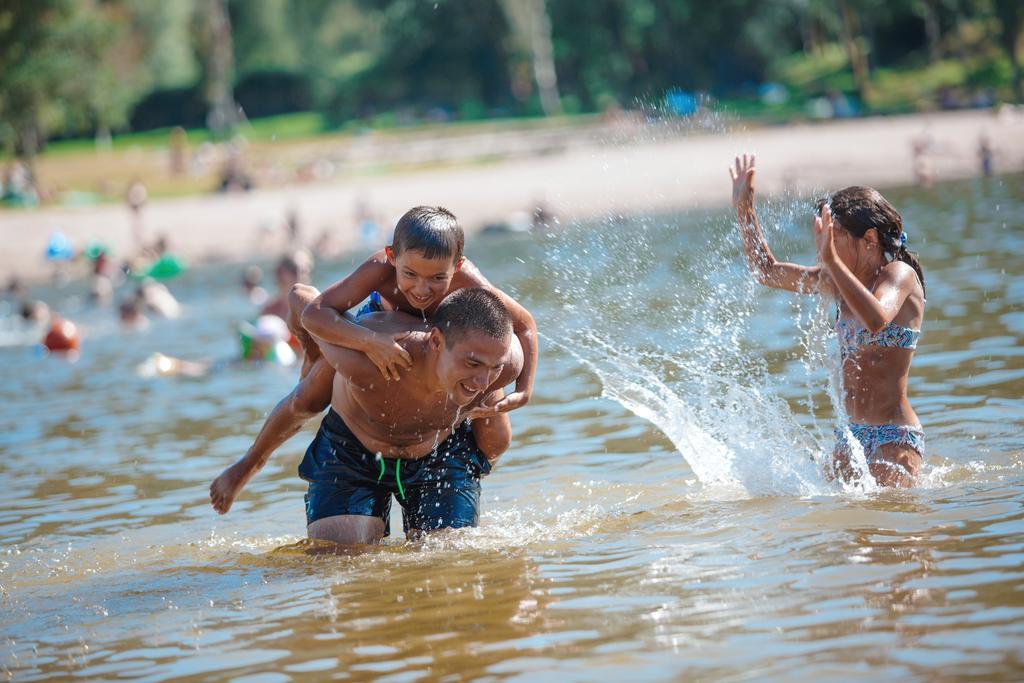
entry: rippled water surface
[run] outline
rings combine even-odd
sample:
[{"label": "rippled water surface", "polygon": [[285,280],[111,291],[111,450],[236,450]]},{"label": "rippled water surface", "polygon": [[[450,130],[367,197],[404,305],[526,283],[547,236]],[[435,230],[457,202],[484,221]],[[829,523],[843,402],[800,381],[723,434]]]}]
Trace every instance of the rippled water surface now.
[{"label": "rippled water surface", "polygon": [[[927,275],[928,307],[909,389],[929,439],[925,480],[916,491],[879,491],[864,482],[843,489],[822,479],[819,466],[832,446],[835,341],[828,334],[830,310],[820,302],[757,289],[749,283],[726,211],[554,227],[546,236],[474,238],[467,252],[497,284],[519,295],[534,312],[544,336],[534,401],[514,415],[514,445],[485,483],[482,526],[410,544],[399,538],[357,556],[311,555],[304,551],[303,485],[294,472],[315,422],[282,449],[224,518],[214,514],[207,501],[207,484],[246,449],[269,408],[291,388],[293,370],[227,368],[204,380],[142,378],[135,368],[155,351],[188,358],[229,359],[236,351],[232,322],[252,313],[237,286],[240,267],[199,267],[172,285],[186,308],[183,320],[155,322],[145,333],[120,333],[112,313],[75,300],[77,287],[36,292],[62,305],[87,330],[82,357],[73,364],[9,342],[0,349],[0,626],[0,666],[18,681],[48,678],[351,679],[677,680],[688,676],[721,679],[1021,679],[1024,666],[1024,178],[1015,177],[885,193],[901,210]],[[810,260],[809,197],[792,197],[764,207],[777,255]],[[321,288],[352,266],[347,262],[320,264],[314,280]]]}]

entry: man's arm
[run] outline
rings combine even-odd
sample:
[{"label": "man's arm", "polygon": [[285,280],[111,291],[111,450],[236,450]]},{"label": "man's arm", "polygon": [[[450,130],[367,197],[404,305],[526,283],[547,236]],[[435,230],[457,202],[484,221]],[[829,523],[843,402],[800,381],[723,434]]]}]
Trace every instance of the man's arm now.
[{"label": "man's arm", "polygon": [[[512,435],[510,419],[506,413],[497,413],[497,414],[485,417],[479,417],[472,420],[472,429],[477,445],[493,467],[499,459],[510,446]],[[483,403],[488,406],[499,403],[504,396],[503,390],[499,389],[485,396]]]},{"label": "man's arm", "polygon": [[229,511],[234,500],[252,477],[266,464],[273,452],[292,436],[310,419],[325,409],[330,404],[334,370],[326,361],[318,360],[289,395],[277,404],[265,421],[253,444],[242,458],[228,468],[211,483],[210,490],[211,504],[218,513],[224,514]]},{"label": "man's arm", "polygon": [[397,379],[399,368],[410,369],[412,357],[396,342],[395,337],[381,334],[360,326],[345,317],[345,313],[387,282],[394,271],[381,252],[366,261],[347,277],[327,288],[306,307],[301,316],[302,326],[318,340],[358,351],[368,356],[384,377]]}]

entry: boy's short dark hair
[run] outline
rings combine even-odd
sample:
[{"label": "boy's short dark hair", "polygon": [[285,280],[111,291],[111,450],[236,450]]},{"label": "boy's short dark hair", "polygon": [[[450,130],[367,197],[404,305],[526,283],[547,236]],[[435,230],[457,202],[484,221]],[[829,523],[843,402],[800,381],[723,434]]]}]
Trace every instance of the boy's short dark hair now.
[{"label": "boy's short dark hair", "polygon": [[399,220],[395,228],[392,246],[395,256],[407,251],[421,251],[426,259],[450,258],[453,262],[462,257],[464,245],[464,233],[455,215],[444,207],[418,206],[406,212]]},{"label": "boy's short dark hair", "polygon": [[446,348],[450,349],[452,345],[464,338],[468,332],[476,331],[496,340],[504,340],[512,334],[513,328],[511,316],[499,297],[492,292],[481,288],[468,288],[455,291],[443,299],[433,316],[433,326],[438,328],[445,336]]}]

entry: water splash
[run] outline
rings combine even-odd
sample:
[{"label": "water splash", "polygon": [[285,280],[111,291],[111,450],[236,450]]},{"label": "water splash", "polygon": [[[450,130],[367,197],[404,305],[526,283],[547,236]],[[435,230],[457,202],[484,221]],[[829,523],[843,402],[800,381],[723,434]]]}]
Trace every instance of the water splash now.
[{"label": "water splash", "polygon": [[[838,359],[830,339],[828,314],[819,298],[772,294],[754,284],[744,268],[738,236],[728,219],[705,215],[678,226],[657,218],[609,216],[603,222],[550,236],[545,271],[567,314],[545,340],[574,357],[601,380],[603,395],[657,426],[671,441],[706,489],[721,495],[828,495],[842,491],[859,493],[876,490],[861,453],[854,454],[855,480],[847,484],[832,483],[824,472],[833,452],[833,419],[842,419]],[[767,205],[763,213],[770,231],[790,237],[810,203],[804,198]],[[762,306],[781,307],[778,330],[754,329],[752,322]],[[785,338],[787,349],[795,333],[802,349],[795,355],[773,350],[773,338]],[[793,380],[804,397],[793,396]]]}]

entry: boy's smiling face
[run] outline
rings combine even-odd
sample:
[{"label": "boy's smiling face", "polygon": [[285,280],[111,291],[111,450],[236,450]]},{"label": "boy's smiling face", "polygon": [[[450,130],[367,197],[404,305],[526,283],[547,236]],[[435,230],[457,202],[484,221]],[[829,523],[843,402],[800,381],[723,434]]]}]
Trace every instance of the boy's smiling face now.
[{"label": "boy's smiling face", "polygon": [[422,310],[427,310],[437,305],[447,294],[453,278],[461,264],[462,259],[454,260],[447,257],[432,259],[426,258],[422,251],[412,250],[396,255],[389,246],[386,251],[390,263],[395,266],[397,288],[413,307]]}]

